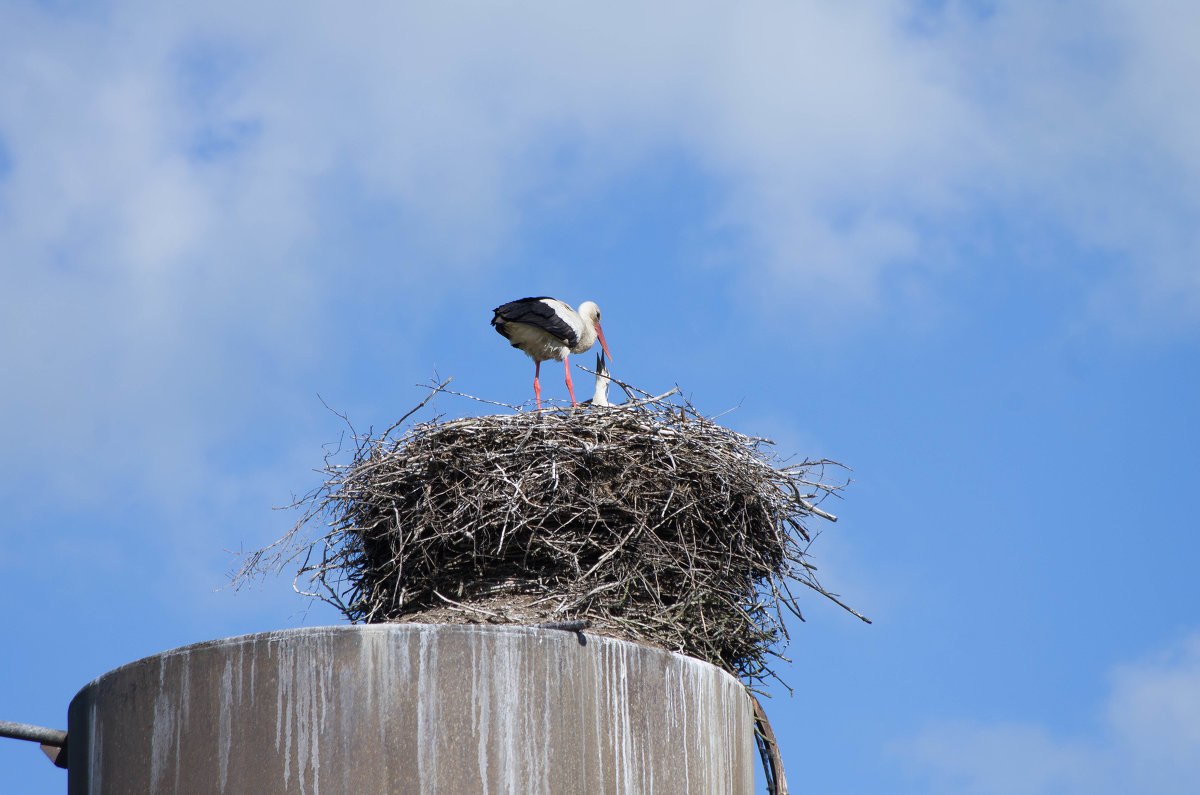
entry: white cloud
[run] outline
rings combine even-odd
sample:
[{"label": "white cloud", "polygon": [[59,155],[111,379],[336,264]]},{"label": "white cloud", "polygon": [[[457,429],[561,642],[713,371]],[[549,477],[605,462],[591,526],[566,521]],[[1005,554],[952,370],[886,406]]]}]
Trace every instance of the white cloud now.
[{"label": "white cloud", "polygon": [[1099,795],[1106,791],[1101,784],[1107,763],[1102,754],[1087,747],[1055,739],[1040,727],[1027,725],[982,726],[965,723],[943,725],[930,730],[904,747],[910,762],[927,773],[934,792],[959,793],[963,795],[1044,795],[1074,793],[1092,793]]},{"label": "white cloud", "polygon": [[[1110,0],[1100,4],[998,4],[982,18],[957,4],[920,12],[903,3],[790,3],[584,6],[516,3],[472,8],[293,4],[286,13],[226,3],[186,11],[118,2],[109,16],[66,21],[27,8],[8,28],[22,33],[6,43],[5,73],[18,76],[0,90],[0,125],[17,167],[5,190],[11,221],[6,231],[32,246],[96,245],[123,266],[162,267],[212,249],[212,239],[273,239],[276,257],[307,232],[320,233],[331,179],[350,179],[355,190],[389,203],[446,259],[468,268],[520,229],[527,200],[565,178],[599,182],[621,170],[645,168],[664,147],[683,150],[729,188],[721,219],[747,230],[763,265],[750,279],[796,291],[817,282],[836,300],[871,300],[882,272],[943,258],[941,240],[963,216],[1022,208],[1063,226],[1081,247],[1133,259],[1143,293],[1195,293],[1195,233],[1185,219],[1196,209],[1200,156],[1194,50],[1180,32],[1197,12],[1165,2],[1131,4]],[[255,133],[205,162],[191,158],[197,138],[237,139],[228,131],[249,128]],[[566,143],[587,154],[566,171],[544,153]],[[1178,191],[1148,171],[1156,166],[1178,177]]]},{"label": "white cloud", "polygon": [[1200,780],[1200,634],[1143,663],[1119,667],[1113,678],[1113,691],[1106,708],[1107,721],[1115,742],[1123,749],[1132,782],[1145,782],[1147,786],[1135,788],[1147,792],[1183,792]]},{"label": "white cloud", "polygon": [[[436,306],[462,277],[490,264],[546,201],[568,202],[677,152],[723,186],[726,200],[710,223],[739,230],[744,284],[783,307],[780,297],[821,295],[808,305],[853,318],[846,306],[872,306],[885,285],[917,284],[939,269],[965,268],[963,220],[999,217],[1057,229],[1098,263],[1079,280],[1096,315],[1136,323],[1153,316],[1185,325],[1200,317],[1200,237],[1193,220],[1200,203],[1200,93],[1188,31],[1200,11],[1175,3],[996,3],[986,16],[951,2],[936,10],[879,0],[865,3],[507,4],[452,6],[209,3],[192,9],[127,1],[73,16],[29,4],[7,4],[0,34],[0,135],[11,166],[0,177],[0,333],[17,343],[0,352],[0,366],[25,388],[0,400],[45,425],[64,424],[62,438],[87,439],[110,421],[172,422],[183,439],[211,438],[219,385],[244,377],[246,389],[281,388],[279,376],[260,367],[264,357],[285,371],[304,366],[329,336],[330,298],[346,264],[336,256],[362,234],[355,208],[375,206],[406,250],[355,273],[382,294],[398,283]],[[409,267],[405,254],[435,268]]]},{"label": "white cloud", "polygon": [[1105,720],[1087,737],[1064,737],[1039,724],[987,724],[954,721],[931,727],[915,738],[895,745],[914,773],[931,784],[931,792],[961,793],[965,795],[1071,795],[1102,795],[1133,792],[1166,795],[1193,793],[1200,774],[1200,635],[1189,638],[1155,658],[1117,668],[1101,711]]},{"label": "white cloud", "polygon": [[[1064,236],[1087,264],[1075,267],[1096,321],[1128,331],[1147,326],[1175,331],[1200,319],[1199,231],[1190,220],[1200,208],[1199,139],[1185,132],[1196,124],[1200,84],[1195,78],[1195,49],[1181,45],[1177,32],[1200,22],[1200,11],[1189,4],[1108,0],[1102,3],[1002,4],[984,25],[967,24],[949,43],[961,68],[960,95],[973,106],[983,144],[977,172],[984,195],[1009,216]],[[1038,267],[1071,267],[1053,260]]]}]

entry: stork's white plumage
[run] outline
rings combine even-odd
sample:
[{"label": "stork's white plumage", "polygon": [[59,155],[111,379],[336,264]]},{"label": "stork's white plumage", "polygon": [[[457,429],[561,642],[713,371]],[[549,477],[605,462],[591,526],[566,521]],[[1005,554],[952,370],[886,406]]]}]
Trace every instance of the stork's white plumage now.
[{"label": "stork's white plumage", "polygon": [[596,357],[597,361],[595,370],[596,378],[594,395],[591,401],[591,405],[596,406],[609,406],[611,405],[608,399],[608,389],[611,382],[605,362],[604,354],[598,353]]},{"label": "stork's white plumage", "polygon": [[600,310],[595,303],[588,301],[581,304],[578,313],[564,302],[548,297],[532,297],[509,302],[495,309],[492,324],[513,346],[523,351],[535,361],[535,375],[534,384],[537,407],[541,409],[540,392],[540,363],[553,358],[564,362],[566,382],[573,406],[577,405],[574,394],[568,358],[569,354],[586,352],[598,339],[606,354],[611,358],[600,324]]}]

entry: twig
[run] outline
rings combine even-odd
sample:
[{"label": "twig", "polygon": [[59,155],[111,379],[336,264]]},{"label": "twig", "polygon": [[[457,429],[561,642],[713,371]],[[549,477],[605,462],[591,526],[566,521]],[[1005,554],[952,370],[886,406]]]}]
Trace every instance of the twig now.
[{"label": "twig", "polygon": [[519,407],[513,405],[495,401],[488,400],[464,393],[457,392],[450,390],[443,390],[448,394],[469,399],[481,403],[507,408],[514,411],[520,411]]},{"label": "twig", "polygon": [[803,499],[799,499],[800,504],[808,511],[813,514],[833,522],[837,522],[837,516],[821,510],[811,503]]},{"label": "twig", "polygon": [[[631,401],[606,408],[616,410],[624,410],[631,409],[660,402],[669,397],[678,393],[680,389],[676,386],[667,392],[659,395],[635,401]],[[544,413],[559,413],[573,411],[577,409],[574,407],[558,407],[544,410]]]},{"label": "twig", "polygon": [[[646,397],[650,397],[651,393],[645,391],[628,384],[616,378],[612,377],[611,373],[606,373],[605,377],[622,388],[631,399],[634,391]],[[576,364],[576,367],[594,376],[598,374],[594,371],[589,369],[582,365]]]},{"label": "twig", "polygon": [[503,616],[493,612],[469,605],[458,602],[447,597],[435,590],[433,594],[443,601],[461,610],[477,613],[489,616],[496,619],[503,620]]},{"label": "twig", "polygon": [[439,392],[443,390],[445,386],[453,380],[453,375],[431,390],[430,394],[425,397],[419,404],[404,415],[384,432],[380,437],[381,441],[389,436],[391,432],[401,425],[407,419],[423,407]]}]

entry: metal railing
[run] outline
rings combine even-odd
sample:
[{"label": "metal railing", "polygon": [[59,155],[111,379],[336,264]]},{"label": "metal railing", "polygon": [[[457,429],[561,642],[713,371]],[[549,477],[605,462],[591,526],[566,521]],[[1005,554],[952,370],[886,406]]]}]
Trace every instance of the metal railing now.
[{"label": "metal railing", "polygon": [[57,767],[67,768],[67,756],[66,752],[67,738],[67,732],[50,728],[7,721],[0,721],[0,737],[30,741],[39,743],[43,751]]}]

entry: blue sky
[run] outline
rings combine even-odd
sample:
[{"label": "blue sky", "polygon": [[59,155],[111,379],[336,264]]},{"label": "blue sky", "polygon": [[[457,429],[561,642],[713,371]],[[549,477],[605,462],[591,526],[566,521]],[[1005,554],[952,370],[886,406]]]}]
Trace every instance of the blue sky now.
[{"label": "blue sky", "polygon": [[[0,718],[63,727],[69,698],[93,677],[124,663],[180,645],[247,632],[338,622],[332,610],[295,597],[285,577],[236,594],[221,588],[234,550],[278,538],[296,517],[274,509],[316,484],[322,446],[342,430],[317,395],[361,425],[387,426],[418,402],[435,371],[466,392],[509,403],[531,398],[531,366],[488,327],[492,306],[532,293],[600,303],[617,376],[654,392],[678,383],[696,405],[739,430],[775,439],[783,456],[832,457],[854,468],[854,481],[812,550],[826,584],[876,621],[870,627],[813,598],[793,633],[788,683],[767,705],[794,785],[819,793],[1189,793],[1200,774],[1200,536],[1194,498],[1200,463],[1200,58],[1194,45],[1200,6],[1171,1],[603,4],[200,4],[8,2],[0,5],[0,327],[0,574],[3,578]],[[18,792],[63,792],[66,778],[29,745],[0,741],[0,769]],[[436,410],[454,416],[480,407],[439,397]],[[547,367],[546,396],[563,397],[560,368]]]}]

